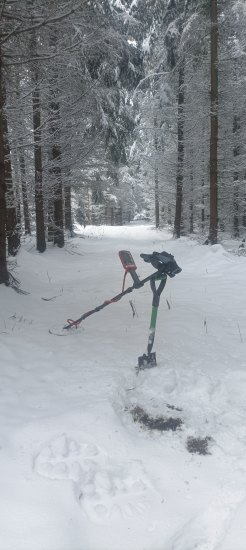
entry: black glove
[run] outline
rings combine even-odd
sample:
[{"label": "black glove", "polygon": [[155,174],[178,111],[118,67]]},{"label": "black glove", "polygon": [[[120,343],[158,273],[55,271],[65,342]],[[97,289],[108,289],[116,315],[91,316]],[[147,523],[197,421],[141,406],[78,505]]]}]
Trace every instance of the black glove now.
[{"label": "black glove", "polygon": [[158,270],[161,270],[172,278],[173,277],[177,274],[181,272],[182,270],[177,264],[173,256],[164,251],[160,253],[156,252],[151,253],[153,254],[140,254],[144,261],[152,264],[152,266]]}]

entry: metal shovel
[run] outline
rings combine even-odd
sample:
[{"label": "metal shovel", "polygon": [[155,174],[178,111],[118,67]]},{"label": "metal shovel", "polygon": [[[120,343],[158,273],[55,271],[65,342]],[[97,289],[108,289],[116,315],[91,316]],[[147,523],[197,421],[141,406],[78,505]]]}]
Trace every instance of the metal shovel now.
[{"label": "metal shovel", "polygon": [[156,280],[151,278],[150,283],[151,289],[153,293],[152,308],[151,318],[149,330],[149,335],[148,339],[147,352],[141,356],[138,357],[138,365],[137,370],[144,370],[148,368],[151,368],[157,365],[156,358],[156,353],[152,351],[153,346],[154,342],[157,318],[159,304],[160,300],[160,296],[165,286],[167,278],[167,274],[162,274],[160,283],[157,289],[156,286]]}]

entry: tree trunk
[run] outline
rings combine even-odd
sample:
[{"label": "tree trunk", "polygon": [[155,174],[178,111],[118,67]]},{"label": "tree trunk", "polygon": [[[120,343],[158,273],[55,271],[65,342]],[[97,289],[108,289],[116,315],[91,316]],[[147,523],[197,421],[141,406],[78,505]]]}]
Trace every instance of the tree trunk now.
[{"label": "tree trunk", "polygon": [[[57,98],[59,93],[58,78],[58,74],[56,66],[51,73],[50,84],[50,101],[49,105],[50,121],[50,138],[51,136],[50,167],[51,181],[53,185],[54,211],[54,244],[61,248],[64,246],[64,223],[63,200],[62,174],[61,171],[61,157],[60,134],[60,106]],[[50,45],[51,49],[55,54],[57,43],[57,36],[51,33],[50,40]]]},{"label": "tree trunk", "polygon": [[[42,158],[41,135],[41,110],[40,101],[39,78],[38,70],[34,61],[31,70],[32,84],[33,88],[32,95],[33,121],[34,154],[35,180],[35,199],[36,221],[36,244],[38,252],[44,252],[46,249],[45,233],[44,214],[43,194],[42,177]],[[36,37],[33,33],[30,50],[34,58],[36,54]]]},{"label": "tree trunk", "polygon": [[47,211],[48,223],[47,230],[48,242],[54,242],[54,199],[53,195],[48,197]]},{"label": "tree trunk", "polygon": [[60,147],[55,144],[52,148],[52,160],[54,165],[51,169],[52,174],[55,176],[54,191],[54,244],[61,248],[64,246],[64,233],[63,229],[64,225],[63,218],[63,193],[61,177],[61,169],[59,165],[61,154]]},{"label": "tree trunk", "polygon": [[113,226],[115,225],[115,210],[113,206],[111,206],[110,209],[110,225]]},{"label": "tree trunk", "polygon": [[210,47],[211,51],[211,83],[210,126],[210,220],[209,241],[213,244],[217,244],[218,226],[218,23],[217,0],[210,0],[211,36],[210,34],[211,43]]},{"label": "tree trunk", "polygon": [[16,212],[17,230],[20,240],[21,233],[22,221],[21,210],[20,191],[19,185],[17,181],[15,186],[16,200]]},{"label": "tree trunk", "polygon": [[[243,207],[242,224],[245,229],[246,227],[246,193],[244,193],[243,200]],[[245,180],[245,185],[246,183],[246,175],[244,176]]]},{"label": "tree trunk", "polygon": [[204,177],[202,177],[201,188],[201,206],[202,204],[201,213],[201,225],[202,231],[204,231],[205,223],[205,202],[204,187],[205,183],[204,181]]},{"label": "tree trunk", "polygon": [[25,235],[30,235],[31,233],[30,218],[29,211],[28,196],[26,179],[25,160],[24,153],[21,148],[20,151],[19,156],[20,172],[21,180],[22,200],[23,208]]},{"label": "tree trunk", "polygon": [[0,51],[0,284],[4,283],[7,284],[9,283],[9,277],[7,269],[6,239],[6,190],[5,177],[4,154],[4,111],[3,113],[4,105],[4,93],[3,68],[1,50]]},{"label": "tree trunk", "polygon": [[[233,176],[233,233],[236,238],[240,236],[239,227],[239,175],[238,171],[235,165]],[[238,133],[240,129],[240,118],[236,115],[234,115],[233,122],[233,127],[234,143],[233,152],[234,162],[236,165],[237,158],[240,154],[240,147],[238,143]]]},{"label": "tree trunk", "polygon": [[184,59],[181,59],[180,62],[179,74],[178,93],[178,151],[177,166],[176,189],[176,203],[175,212],[174,231],[174,235],[176,238],[180,238],[181,232],[182,202],[183,198],[183,176],[184,154],[184,70]]},{"label": "tree trunk", "polygon": [[172,209],[170,203],[168,203],[168,218],[167,222],[170,227],[172,224]]},{"label": "tree trunk", "polygon": [[[6,192],[5,198],[6,202],[6,217],[5,221],[6,225],[6,230],[8,246],[8,254],[12,256],[16,255],[20,246],[20,227],[17,226],[16,201],[13,185],[12,165],[11,160],[10,149],[8,135],[8,127],[7,116],[3,114],[2,124],[3,122],[3,134],[4,156],[4,168]],[[1,91],[3,104],[5,104],[6,98],[6,90],[5,83],[3,77]]]},{"label": "tree trunk", "polygon": [[194,231],[194,203],[193,194],[194,190],[193,179],[193,174],[192,171],[190,177],[191,187],[190,185],[191,195],[189,209],[190,210],[189,223],[189,229],[190,233],[193,233]]},{"label": "tree trunk", "polygon": [[[25,235],[31,235],[31,228],[29,210],[28,195],[26,177],[26,171],[25,154],[23,145],[23,138],[20,136],[18,139],[18,143],[19,147],[16,147],[16,166],[19,166],[20,174],[20,179],[19,177],[20,185],[20,190],[19,194],[20,206],[22,202],[23,211],[24,225]],[[16,67],[15,87],[16,95],[18,103],[20,100],[20,83],[21,77],[19,72]],[[18,119],[18,126],[22,127],[23,123],[23,119],[22,108],[20,112],[17,113]]]},{"label": "tree trunk", "polygon": [[5,168],[5,182],[7,190],[6,199],[6,226],[8,245],[8,254],[12,256],[16,255],[20,246],[20,237],[17,225],[16,202],[13,186],[12,169],[10,153],[10,149],[8,139],[8,132],[7,119],[8,118],[4,117],[4,146],[5,156],[4,160]]},{"label": "tree trunk", "polygon": [[[155,192],[155,225],[158,230],[160,223],[160,215],[159,194],[159,173],[157,163],[158,161],[157,156],[158,146],[158,142],[157,133],[155,132],[154,140],[155,152],[155,167],[154,172]],[[157,125],[157,117],[155,117],[154,120],[154,126],[156,129]]]},{"label": "tree trunk", "polygon": [[238,172],[235,171],[233,177],[233,185],[234,189],[233,190],[233,234],[236,239],[240,236],[239,225],[239,181]]},{"label": "tree trunk", "polygon": [[[71,172],[69,167],[65,167],[64,178],[65,182],[66,180],[66,185],[64,188],[64,216],[65,226],[66,232],[67,230],[72,238],[73,235],[73,225],[72,208],[71,187]],[[71,155],[71,147],[69,147],[69,151]]]},{"label": "tree trunk", "polygon": [[73,232],[72,213],[71,202],[71,186],[69,185],[67,185],[64,189],[65,212],[65,229],[70,232],[70,236],[72,236]]},{"label": "tree trunk", "polygon": [[46,249],[45,233],[44,214],[43,196],[42,179],[42,162],[41,139],[41,131],[40,126],[41,122],[40,109],[40,95],[37,81],[34,85],[35,86],[32,93],[33,109],[33,119],[34,141],[34,153],[35,175],[35,198],[36,220],[36,240],[37,250],[40,252],[44,252]]},{"label": "tree trunk", "polygon": [[13,165],[14,183],[14,187],[16,202],[16,213],[17,231],[20,241],[22,223],[21,208],[20,188],[19,171],[19,165],[17,151],[16,146],[13,151]]},{"label": "tree trunk", "polygon": [[160,223],[160,215],[159,196],[159,177],[158,170],[159,169],[155,168],[155,225],[158,230]]}]

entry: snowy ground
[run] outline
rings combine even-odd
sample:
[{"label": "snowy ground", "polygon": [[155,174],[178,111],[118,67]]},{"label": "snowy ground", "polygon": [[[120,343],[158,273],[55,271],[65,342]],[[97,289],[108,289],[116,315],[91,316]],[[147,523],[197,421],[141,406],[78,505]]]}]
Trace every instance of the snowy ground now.
[{"label": "snowy ground", "polygon": [[[0,293],[0,550],[245,550],[246,542],[246,258],[230,254],[220,245],[207,247],[186,239],[173,241],[167,232],[156,232],[150,225],[111,228],[103,227],[81,229],[81,235],[67,243],[65,250],[50,249],[43,255],[37,253],[32,240],[26,242],[17,259],[17,275],[28,295],[21,295],[1,285]],[[173,279],[169,279],[161,300],[155,345],[159,367],[135,375],[136,358],[145,351],[152,297],[149,287],[144,287],[86,320],[81,330],[75,330],[64,338],[48,334],[49,327],[63,325],[68,317],[76,318],[120,291],[123,273],[118,256],[118,249],[130,249],[137,263],[140,278],[149,275],[152,269],[139,258],[139,253],[165,250],[172,253],[183,271]],[[180,430],[161,432],[145,429],[130,414],[137,407],[154,418],[159,416],[180,418],[183,423]],[[187,446],[190,437],[207,441],[207,454],[190,453]],[[133,318],[129,300],[133,300],[137,315]]]}]

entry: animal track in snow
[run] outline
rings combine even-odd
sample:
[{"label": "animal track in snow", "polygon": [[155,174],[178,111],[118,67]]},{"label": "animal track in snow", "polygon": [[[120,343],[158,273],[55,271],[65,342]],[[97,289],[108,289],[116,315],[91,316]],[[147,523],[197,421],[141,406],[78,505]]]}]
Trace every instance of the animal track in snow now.
[{"label": "animal track in snow", "polygon": [[152,486],[144,471],[141,461],[129,461],[122,463],[114,463],[106,453],[93,444],[87,443],[79,443],[63,433],[40,451],[34,462],[34,469],[40,475],[50,479],[61,480],[69,480],[73,483],[74,493],[76,499],[88,517],[95,522],[103,522],[121,517],[125,519],[142,514],[149,505],[150,495],[153,491]]}]

